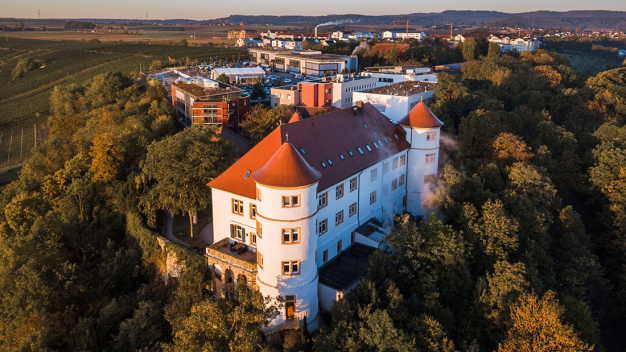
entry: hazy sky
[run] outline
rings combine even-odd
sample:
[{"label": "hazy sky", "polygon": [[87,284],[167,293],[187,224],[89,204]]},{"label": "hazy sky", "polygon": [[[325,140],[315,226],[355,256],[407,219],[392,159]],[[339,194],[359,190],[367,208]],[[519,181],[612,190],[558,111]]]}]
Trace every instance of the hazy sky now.
[{"label": "hazy sky", "polygon": [[570,10],[613,10],[626,11],[626,0],[554,0],[550,1],[540,0],[458,0],[436,1],[394,0],[369,1],[365,0],[325,0],[303,1],[265,0],[189,0],[185,1],[143,0],[0,0],[0,17],[37,18],[37,9],[40,9],[42,18],[100,18],[145,19],[145,14],[148,10],[150,19],[193,19],[197,20],[224,17],[234,14],[259,15],[318,15],[351,13],[372,15],[417,13],[418,12],[440,12],[446,10],[491,10],[507,12],[524,12],[540,10],[565,11]]}]

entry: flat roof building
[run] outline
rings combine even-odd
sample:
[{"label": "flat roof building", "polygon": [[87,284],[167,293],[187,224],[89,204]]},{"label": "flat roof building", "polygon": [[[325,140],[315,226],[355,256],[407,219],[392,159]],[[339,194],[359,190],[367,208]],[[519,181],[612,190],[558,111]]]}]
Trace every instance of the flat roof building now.
[{"label": "flat roof building", "polygon": [[333,75],[340,73],[344,70],[356,72],[358,68],[358,59],[356,55],[347,56],[326,54],[322,54],[318,51],[296,50],[279,50],[257,49],[249,49],[251,61],[272,67],[282,71],[305,74],[310,76],[321,77],[327,75]]},{"label": "flat roof building", "polygon": [[421,101],[427,102],[432,98],[436,84],[427,82],[407,81],[353,93],[353,100],[370,103],[383,114],[395,123],[405,116]]},{"label": "flat roof building", "polygon": [[193,124],[216,125],[238,131],[238,126],[247,113],[250,109],[250,97],[247,92],[235,87],[204,78],[205,79],[198,79],[180,80],[171,84],[172,102],[176,112],[178,121],[185,126],[188,127]]}]

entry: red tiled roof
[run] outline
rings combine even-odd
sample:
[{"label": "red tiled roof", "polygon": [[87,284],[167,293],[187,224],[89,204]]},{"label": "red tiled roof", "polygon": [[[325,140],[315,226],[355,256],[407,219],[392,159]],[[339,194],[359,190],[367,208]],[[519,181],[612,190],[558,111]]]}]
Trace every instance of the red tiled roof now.
[{"label": "red tiled roof", "polygon": [[[244,178],[248,169],[253,173],[265,166],[283,144],[288,132],[290,143],[309,165],[322,174],[318,186],[319,192],[365,169],[402,150],[407,150],[411,146],[405,139],[404,131],[392,122],[369,103],[364,103],[362,112],[355,114],[353,108],[340,109],[330,113],[279,126],[251,150],[217,178],[208,184],[210,187],[241,195],[253,199],[256,195],[256,185],[253,177]],[[381,141],[377,149],[373,143]],[[372,152],[367,151],[366,144],[371,148]],[[363,155],[358,152],[357,147],[361,148]],[[348,151],[353,152],[352,157]],[[341,154],[345,160],[340,159]],[[332,165],[328,162],[330,158]],[[324,169],[322,162],[326,165]]]},{"label": "red tiled roof", "polygon": [[282,187],[299,187],[313,184],[321,179],[321,173],[311,167],[290,142],[286,140],[266,164],[261,168],[252,174],[253,178],[256,182],[267,186]]},{"label": "red tiled roof", "polygon": [[[391,51],[393,47],[393,44],[383,43],[378,43],[374,45],[372,49],[375,49],[382,52],[387,51]],[[409,49],[410,48],[410,44],[396,44],[396,46],[398,53],[402,53]]]},{"label": "red tiled roof", "polygon": [[288,122],[289,123],[297,122],[303,120],[300,114],[296,111]]},{"label": "red tiled roof", "polygon": [[418,128],[431,128],[443,126],[443,122],[438,119],[429,109],[424,102],[420,101],[405,117],[398,121],[398,124]]}]

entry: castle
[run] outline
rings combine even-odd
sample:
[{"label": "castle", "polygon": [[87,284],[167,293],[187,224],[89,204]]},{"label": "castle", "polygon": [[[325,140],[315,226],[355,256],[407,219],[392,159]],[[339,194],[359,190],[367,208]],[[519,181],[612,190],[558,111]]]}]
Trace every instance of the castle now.
[{"label": "castle", "polygon": [[258,288],[263,295],[285,297],[285,310],[272,323],[271,328],[297,327],[305,316],[311,329],[318,326],[320,309],[329,310],[334,301],[357,285],[365,271],[369,255],[377,248],[385,248],[384,236],[392,223],[394,214],[409,213],[422,216],[424,199],[437,173],[441,121],[437,119],[423,102],[419,103],[396,125],[370,104],[358,102],[354,106],[304,120],[296,112],[290,122],[277,128],[221,175],[212,181],[214,244],[207,248],[207,256],[224,295],[232,291],[236,279]]}]

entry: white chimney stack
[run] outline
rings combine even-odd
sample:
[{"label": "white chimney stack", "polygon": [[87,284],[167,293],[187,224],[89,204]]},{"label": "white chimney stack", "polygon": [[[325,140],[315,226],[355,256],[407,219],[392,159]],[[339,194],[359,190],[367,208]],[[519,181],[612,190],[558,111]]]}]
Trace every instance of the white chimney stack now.
[{"label": "white chimney stack", "polygon": [[315,27],[314,33],[314,37],[316,40],[317,36],[317,27]]}]

